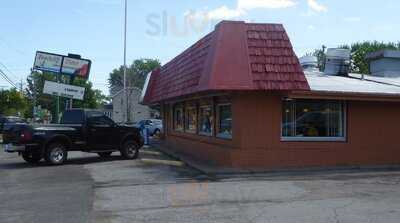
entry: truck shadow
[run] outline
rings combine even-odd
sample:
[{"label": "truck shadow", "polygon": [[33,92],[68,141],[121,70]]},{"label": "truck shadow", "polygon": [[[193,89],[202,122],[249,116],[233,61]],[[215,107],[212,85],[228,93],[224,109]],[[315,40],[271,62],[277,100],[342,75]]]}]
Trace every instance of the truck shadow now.
[{"label": "truck shadow", "polygon": [[71,165],[83,165],[97,163],[102,163],[109,162],[125,160],[121,157],[116,155],[108,158],[103,158],[94,156],[88,157],[76,157],[70,158],[61,166],[55,166],[47,164],[46,162],[42,160],[42,161],[36,164],[31,164],[27,163],[21,159],[21,160],[12,159],[12,161],[10,160],[1,160],[0,163],[0,171],[3,170],[24,169],[34,168],[49,167],[59,167]]}]

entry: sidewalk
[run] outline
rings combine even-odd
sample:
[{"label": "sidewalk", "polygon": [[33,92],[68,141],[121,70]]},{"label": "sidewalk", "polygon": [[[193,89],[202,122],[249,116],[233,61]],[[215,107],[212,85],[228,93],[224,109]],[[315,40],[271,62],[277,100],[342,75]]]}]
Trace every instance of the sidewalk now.
[{"label": "sidewalk", "polygon": [[249,175],[255,176],[272,177],[297,176],[323,176],[341,174],[369,174],[373,172],[396,172],[400,171],[400,165],[387,165],[365,166],[345,166],[323,167],[285,168],[273,169],[251,168],[231,168],[221,167],[208,163],[202,162],[190,156],[173,151],[165,146],[162,141],[152,141],[150,147],[183,162],[188,166],[197,170],[211,177],[218,178],[245,177]]}]

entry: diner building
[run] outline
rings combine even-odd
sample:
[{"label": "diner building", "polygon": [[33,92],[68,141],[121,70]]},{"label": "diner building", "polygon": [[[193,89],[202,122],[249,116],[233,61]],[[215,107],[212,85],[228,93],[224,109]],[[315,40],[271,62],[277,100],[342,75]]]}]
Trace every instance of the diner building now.
[{"label": "diner building", "polygon": [[159,69],[153,71],[147,81],[143,101],[147,105],[160,106],[164,125],[163,145],[170,150],[202,162],[223,167],[238,168],[270,168],[400,164],[400,144],[398,138],[400,131],[400,70],[392,70],[400,67],[400,54],[390,51],[382,51],[369,56],[372,74],[366,75],[349,73],[350,53],[345,50],[337,49],[328,50],[324,73],[319,71],[309,63],[302,67],[282,24],[263,24],[232,21],[223,21],[216,26],[214,31],[204,37]]}]

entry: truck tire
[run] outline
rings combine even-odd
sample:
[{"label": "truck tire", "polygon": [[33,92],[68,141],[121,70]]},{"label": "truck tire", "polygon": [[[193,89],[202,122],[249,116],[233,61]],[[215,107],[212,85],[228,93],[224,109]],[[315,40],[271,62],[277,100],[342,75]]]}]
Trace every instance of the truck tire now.
[{"label": "truck tire", "polygon": [[40,162],[42,158],[41,154],[36,152],[37,153],[33,152],[22,152],[22,158],[28,163],[32,164],[36,164]]},{"label": "truck tire", "polygon": [[62,165],[67,160],[67,156],[68,154],[65,145],[64,145],[61,143],[53,143],[49,145],[46,150],[45,157],[46,162],[52,165]]},{"label": "truck tire", "polygon": [[133,159],[137,159],[139,155],[139,145],[133,140],[127,140],[122,146],[121,150],[120,148],[121,155],[124,159],[128,159],[132,160]]},{"label": "truck tire", "polygon": [[98,155],[102,158],[109,158],[111,156],[112,152],[99,152]]}]

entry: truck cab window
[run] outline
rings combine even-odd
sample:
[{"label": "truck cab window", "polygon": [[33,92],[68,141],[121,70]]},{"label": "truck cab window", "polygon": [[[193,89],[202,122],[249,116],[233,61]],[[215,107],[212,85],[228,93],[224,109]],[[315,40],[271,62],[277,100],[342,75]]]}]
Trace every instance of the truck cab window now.
[{"label": "truck cab window", "polygon": [[72,111],[65,112],[62,117],[60,123],[63,124],[80,124],[84,123],[84,117],[85,117],[83,112],[79,110],[70,110]]},{"label": "truck cab window", "polygon": [[114,123],[111,119],[104,115],[100,116],[93,116],[88,118],[88,123],[92,125],[103,125],[112,126]]}]

